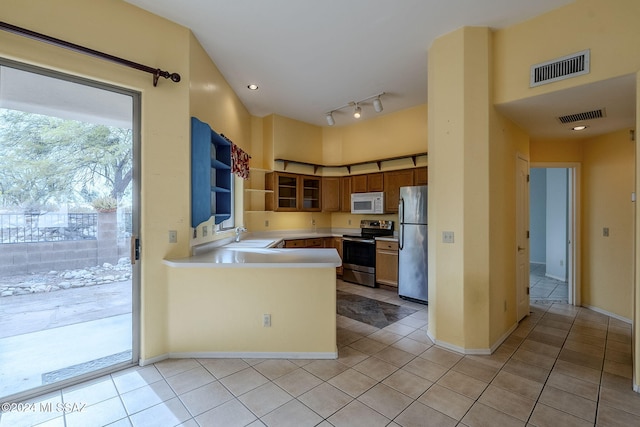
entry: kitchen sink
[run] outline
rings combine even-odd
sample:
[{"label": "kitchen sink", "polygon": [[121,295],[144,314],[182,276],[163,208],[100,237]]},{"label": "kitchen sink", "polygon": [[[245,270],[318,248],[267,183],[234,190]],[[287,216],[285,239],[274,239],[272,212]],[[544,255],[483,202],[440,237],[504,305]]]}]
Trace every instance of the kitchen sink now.
[{"label": "kitchen sink", "polygon": [[278,240],[266,239],[247,239],[245,240],[241,240],[238,242],[231,242],[224,246],[227,248],[265,248],[272,247]]}]

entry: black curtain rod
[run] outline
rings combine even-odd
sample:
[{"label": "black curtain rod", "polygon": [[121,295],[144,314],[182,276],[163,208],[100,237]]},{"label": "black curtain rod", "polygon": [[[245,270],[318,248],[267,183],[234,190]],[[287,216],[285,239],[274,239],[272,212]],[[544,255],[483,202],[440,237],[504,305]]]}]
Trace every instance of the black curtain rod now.
[{"label": "black curtain rod", "polygon": [[153,85],[156,86],[160,76],[166,79],[170,79],[174,82],[178,82],[182,79],[178,73],[169,73],[158,68],[154,68],[118,57],[82,46],[52,37],[0,21],[0,29],[11,33],[16,34],[40,41],[77,52],[116,63],[122,65],[153,74]]}]

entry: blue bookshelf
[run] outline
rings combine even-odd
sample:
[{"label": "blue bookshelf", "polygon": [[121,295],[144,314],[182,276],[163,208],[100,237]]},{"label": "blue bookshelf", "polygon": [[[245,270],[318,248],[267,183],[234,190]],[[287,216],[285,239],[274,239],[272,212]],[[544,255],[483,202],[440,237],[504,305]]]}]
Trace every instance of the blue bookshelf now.
[{"label": "blue bookshelf", "polygon": [[192,116],[191,123],[191,201],[192,210],[191,224],[194,228],[213,217],[216,225],[231,217],[231,182],[232,178],[231,169],[231,143],[211,129],[209,125]]}]

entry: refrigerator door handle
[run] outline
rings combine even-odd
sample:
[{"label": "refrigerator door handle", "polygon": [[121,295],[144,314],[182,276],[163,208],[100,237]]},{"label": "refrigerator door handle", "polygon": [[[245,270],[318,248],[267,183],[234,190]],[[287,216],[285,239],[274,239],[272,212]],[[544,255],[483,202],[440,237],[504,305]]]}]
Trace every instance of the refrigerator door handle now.
[{"label": "refrigerator door handle", "polygon": [[404,245],[404,199],[401,197],[399,200],[399,207],[398,205],[399,217],[400,226],[399,233],[399,249],[402,250]]}]

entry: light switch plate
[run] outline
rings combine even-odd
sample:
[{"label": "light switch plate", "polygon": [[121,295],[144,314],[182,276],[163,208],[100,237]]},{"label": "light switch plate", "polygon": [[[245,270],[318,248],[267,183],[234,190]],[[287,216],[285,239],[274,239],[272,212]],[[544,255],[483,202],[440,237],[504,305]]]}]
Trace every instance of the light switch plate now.
[{"label": "light switch plate", "polygon": [[177,243],[177,231],[175,230],[170,230],[169,233],[169,243]]}]

